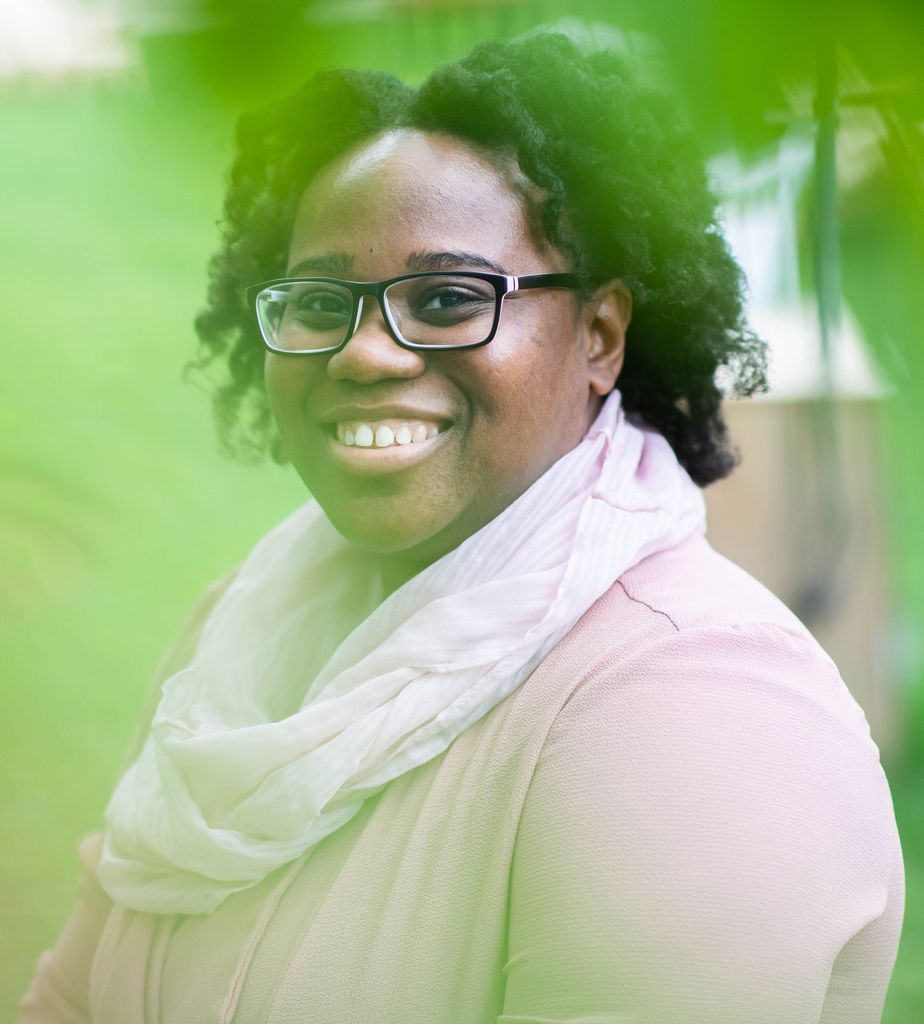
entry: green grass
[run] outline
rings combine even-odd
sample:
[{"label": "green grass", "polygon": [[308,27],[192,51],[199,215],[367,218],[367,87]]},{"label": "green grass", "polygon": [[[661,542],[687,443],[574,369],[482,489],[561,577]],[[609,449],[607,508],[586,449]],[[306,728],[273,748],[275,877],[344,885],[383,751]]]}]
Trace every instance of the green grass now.
[{"label": "green grass", "polygon": [[904,855],[906,886],[905,916],[898,957],[890,986],[882,1019],[883,1024],[914,1024],[921,1020],[924,1006],[924,972],[920,969],[924,961],[924,772],[919,765],[901,777],[895,774],[889,778]]},{"label": "green grass", "polygon": [[206,396],[181,382],[181,369],[196,347],[190,322],[204,296],[206,261],[215,241],[225,150],[219,141],[159,115],[140,95],[82,88],[35,97],[7,96],[0,104],[5,139],[16,139],[0,163],[0,235],[6,240],[1,268],[4,370],[0,378],[0,658],[5,709],[0,734],[5,766],[0,791],[8,837],[2,866],[4,926],[0,940],[0,1018],[9,1019],[41,949],[53,941],[74,898],[77,866],[73,848],[80,835],[96,828],[138,714],[150,674],[200,590],[243,558],[255,540],[307,495],[291,470],[234,466],[218,452]]}]

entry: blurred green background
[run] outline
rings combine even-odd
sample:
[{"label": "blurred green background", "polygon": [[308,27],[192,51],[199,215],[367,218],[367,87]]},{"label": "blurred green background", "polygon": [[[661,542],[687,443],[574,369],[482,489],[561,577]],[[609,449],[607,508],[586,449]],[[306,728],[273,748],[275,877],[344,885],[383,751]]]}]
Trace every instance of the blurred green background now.
[{"label": "blurred green background", "polygon": [[[901,729],[898,743],[883,753],[905,850],[907,885],[905,932],[883,1020],[894,1023],[924,1020],[924,582],[924,405],[916,395],[924,376],[924,164],[923,25],[918,3],[841,4],[836,19],[825,4],[403,2],[332,3],[268,2],[143,4],[50,0],[32,6],[35,30],[24,31],[25,17],[0,15],[0,261],[4,370],[0,378],[0,666],[4,699],[2,799],[7,838],[2,868],[4,926],[0,940],[0,1015],[11,1017],[40,951],[54,941],[76,893],[76,839],[97,827],[155,666],[203,587],[242,560],[254,541],[307,495],[291,469],[231,464],[217,449],[206,393],[180,379],[183,365],[196,351],[191,321],[203,301],[208,256],[213,252],[235,112],[282,93],[324,65],[383,67],[416,82],[436,63],[462,56],[478,39],[511,36],[538,23],[578,16],[616,28],[623,45],[654,56],[653,66],[674,85],[710,154],[733,149],[745,158],[772,147],[792,118],[812,118],[792,97],[814,94],[818,47],[833,46],[864,74],[864,85],[842,101],[869,105],[887,126],[876,165],[862,177],[844,175],[838,197],[839,269],[844,294],[893,390],[877,407],[890,610],[894,700]],[[819,227],[809,195],[800,239],[803,288],[813,292],[812,249]]]}]

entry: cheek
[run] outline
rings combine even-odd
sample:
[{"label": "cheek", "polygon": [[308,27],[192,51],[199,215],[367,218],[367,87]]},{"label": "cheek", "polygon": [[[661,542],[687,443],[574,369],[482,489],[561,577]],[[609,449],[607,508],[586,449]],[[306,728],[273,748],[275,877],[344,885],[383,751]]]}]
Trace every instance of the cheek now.
[{"label": "cheek", "polygon": [[586,394],[576,364],[558,344],[553,346],[544,334],[520,337],[509,358],[496,357],[484,365],[469,389],[473,407],[472,455],[482,456],[491,475],[531,479],[576,442]]},{"label": "cheek", "polygon": [[281,422],[290,418],[299,411],[307,392],[319,369],[304,362],[268,353],[265,360],[264,376],[268,399],[273,415]]},{"label": "cheek", "polygon": [[582,365],[579,342],[573,322],[566,317],[553,315],[540,322],[533,321],[495,347],[494,342],[483,350],[483,361],[479,368],[480,404],[491,414],[505,419],[514,416],[542,432],[556,429],[559,420],[570,419],[576,405],[579,409],[587,393],[586,366]]}]

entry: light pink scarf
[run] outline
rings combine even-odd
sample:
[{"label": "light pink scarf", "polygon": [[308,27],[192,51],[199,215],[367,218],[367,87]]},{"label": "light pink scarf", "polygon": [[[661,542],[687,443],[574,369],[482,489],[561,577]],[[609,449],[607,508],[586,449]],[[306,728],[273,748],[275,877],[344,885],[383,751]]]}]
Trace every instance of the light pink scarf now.
[{"label": "light pink scarf", "polygon": [[281,866],[300,857],[357,813],[363,802],[391,780],[440,754],[458,734],[508,696],[623,572],[654,552],[674,546],[693,531],[705,532],[705,500],[661,434],[629,423],[614,390],[583,440],[491,522],[382,601],[381,581],[312,500],[259,541],[207,621],[191,664],[167,680],[144,749],[116,788],[108,807],[99,881],[118,904],[155,913],[208,913],[230,894],[250,887]]}]

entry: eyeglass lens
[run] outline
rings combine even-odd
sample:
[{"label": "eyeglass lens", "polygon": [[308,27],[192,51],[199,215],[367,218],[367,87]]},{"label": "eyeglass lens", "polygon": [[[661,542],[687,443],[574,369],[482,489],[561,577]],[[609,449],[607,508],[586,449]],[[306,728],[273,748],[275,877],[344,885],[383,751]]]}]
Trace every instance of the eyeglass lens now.
[{"label": "eyeglass lens", "polygon": [[[496,292],[488,280],[448,274],[403,280],[390,285],[385,292],[385,304],[401,338],[412,345],[450,347],[476,345],[489,338],[495,315]],[[332,282],[307,280],[277,285],[262,290],[257,299],[257,310],[261,328],[271,347],[288,352],[304,352],[336,348],[344,340],[353,316],[353,298],[350,290]],[[366,295],[364,302],[375,301]]]}]

